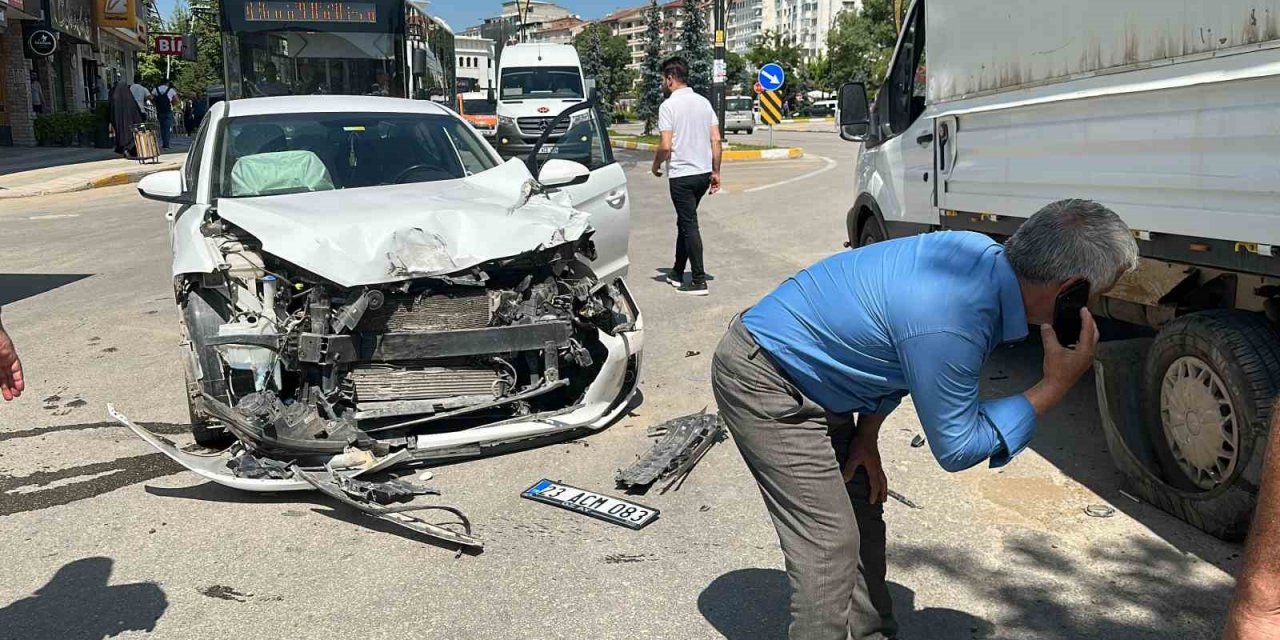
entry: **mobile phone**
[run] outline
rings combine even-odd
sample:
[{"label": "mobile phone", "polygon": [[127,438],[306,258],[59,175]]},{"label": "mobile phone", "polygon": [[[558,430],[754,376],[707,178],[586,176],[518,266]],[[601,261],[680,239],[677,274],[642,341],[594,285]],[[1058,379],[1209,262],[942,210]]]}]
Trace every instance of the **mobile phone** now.
[{"label": "mobile phone", "polygon": [[1055,300],[1053,328],[1059,343],[1064,346],[1070,346],[1079,342],[1080,334],[1082,328],[1080,310],[1088,304],[1090,290],[1088,281],[1083,279],[1076,282],[1060,293]]}]

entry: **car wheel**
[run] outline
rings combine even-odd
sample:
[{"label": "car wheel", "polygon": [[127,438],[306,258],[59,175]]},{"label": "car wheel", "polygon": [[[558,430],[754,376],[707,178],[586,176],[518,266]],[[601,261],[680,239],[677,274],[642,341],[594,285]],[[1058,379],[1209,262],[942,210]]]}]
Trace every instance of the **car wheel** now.
[{"label": "car wheel", "polygon": [[1280,390],[1280,333],[1260,314],[1225,309],[1188,314],[1161,328],[1147,353],[1142,413],[1160,482],[1147,482],[1147,499],[1217,537],[1239,539],[1245,534],[1257,495],[1262,454],[1265,448],[1272,403]]},{"label": "car wheel", "polygon": [[216,293],[202,288],[196,288],[188,293],[183,305],[183,333],[192,351],[191,356],[195,363],[187,375],[187,398],[192,434],[199,445],[216,449],[230,443],[232,436],[222,427],[218,426],[199,410],[191,395],[191,376],[197,365],[201,374],[198,387],[205,393],[220,398],[226,396],[227,384],[222,374],[222,362],[214,348],[206,344],[207,338],[217,335],[218,327],[226,321],[230,314],[225,300]]},{"label": "car wheel", "polygon": [[196,408],[194,400],[188,392],[187,401],[192,435],[196,443],[203,447],[213,449],[223,449],[232,443],[235,439],[227,429],[211,419],[205,414]]},{"label": "car wheel", "polygon": [[750,128],[746,130],[746,134],[748,135],[752,135],[754,131],[754,129],[752,128]]},{"label": "car wheel", "polygon": [[873,218],[869,218],[863,225],[857,246],[862,247],[884,241],[886,238],[877,221]]}]

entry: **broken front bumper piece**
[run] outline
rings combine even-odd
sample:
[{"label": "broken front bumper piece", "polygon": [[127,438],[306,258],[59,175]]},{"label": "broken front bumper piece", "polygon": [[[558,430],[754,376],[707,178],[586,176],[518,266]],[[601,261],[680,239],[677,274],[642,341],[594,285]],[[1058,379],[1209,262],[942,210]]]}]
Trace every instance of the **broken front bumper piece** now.
[{"label": "broken front bumper piece", "polygon": [[[273,492],[316,490],[366,514],[430,537],[474,550],[483,549],[483,543],[472,535],[470,522],[462,511],[449,506],[412,504],[414,496],[438,493],[398,480],[383,482],[368,482],[356,478],[383,471],[409,460],[409,450],[401,450],[378,459],[362,451],[331,457],[325,468],[308,470],[272,459],[255,457],[238,444],[216,454],[200,455],[181,450],[173,442],[132,422],[112,405],[107,406],[109,414],[159,451],[201,477],[221,485],[248,491]],[[461,532],[427,522],[407,513],[421,510],[444,510],[458,516]]]},{"label": "broken front bumper piece", "polygon": [[716,443],[726,438],[725,427],[716,414],[707,414],[706,412],[677,418],[649,428],[646,435],[662,438],[653,447],[627,468],[617,471],[615,479],[619,487],[632,492],[642,490],[660,479],[670,479],[660,492],[664,493],[683,480],[706,452]]}]

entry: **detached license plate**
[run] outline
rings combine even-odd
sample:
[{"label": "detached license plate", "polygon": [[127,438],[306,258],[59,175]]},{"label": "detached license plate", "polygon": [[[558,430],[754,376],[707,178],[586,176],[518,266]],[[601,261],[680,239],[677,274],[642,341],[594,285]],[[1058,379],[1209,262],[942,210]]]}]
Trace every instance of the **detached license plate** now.
[{"label": "detached license plate", "polygon": [[626,527],[637,530],[643,528],[658,517],[659,511],[653,508],[543,479],[522,493],[522,497],[557,506]]}]

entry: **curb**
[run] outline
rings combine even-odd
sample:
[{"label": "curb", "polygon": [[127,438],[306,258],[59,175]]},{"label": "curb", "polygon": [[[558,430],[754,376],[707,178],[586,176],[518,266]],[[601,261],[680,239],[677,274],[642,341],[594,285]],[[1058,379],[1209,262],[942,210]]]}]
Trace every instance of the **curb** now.
[{"label": "curb", "polygon": [[70,178],[60,183],[56,180],[51,184],[33,187],[24,187],[12,189],[0,189],[0,200],[68,193],[106,187],[125,185],[138,182],[145,176],[162,171],[180,169],[182,164],[178,162],[163,162],[139,166],[138,168],[99,175],[88,178]]},{"label": "curb", "polygon": [[779,124],[800,123],[830,123],[834,124],[834,117],[823,117],[819,118],[805,117],[800,117],[802,118],[784,119],[780,120]]},{"label": "curb", "polygon": [[[804,156],[804,150],[799,147],[758,150],[725,150],[722,154],[722,162],[728,162],[789,159],[796,159]],[[612,147],[616,148],[643,151],[657,151],[657,145],[627,141],[612,141]]]}]

